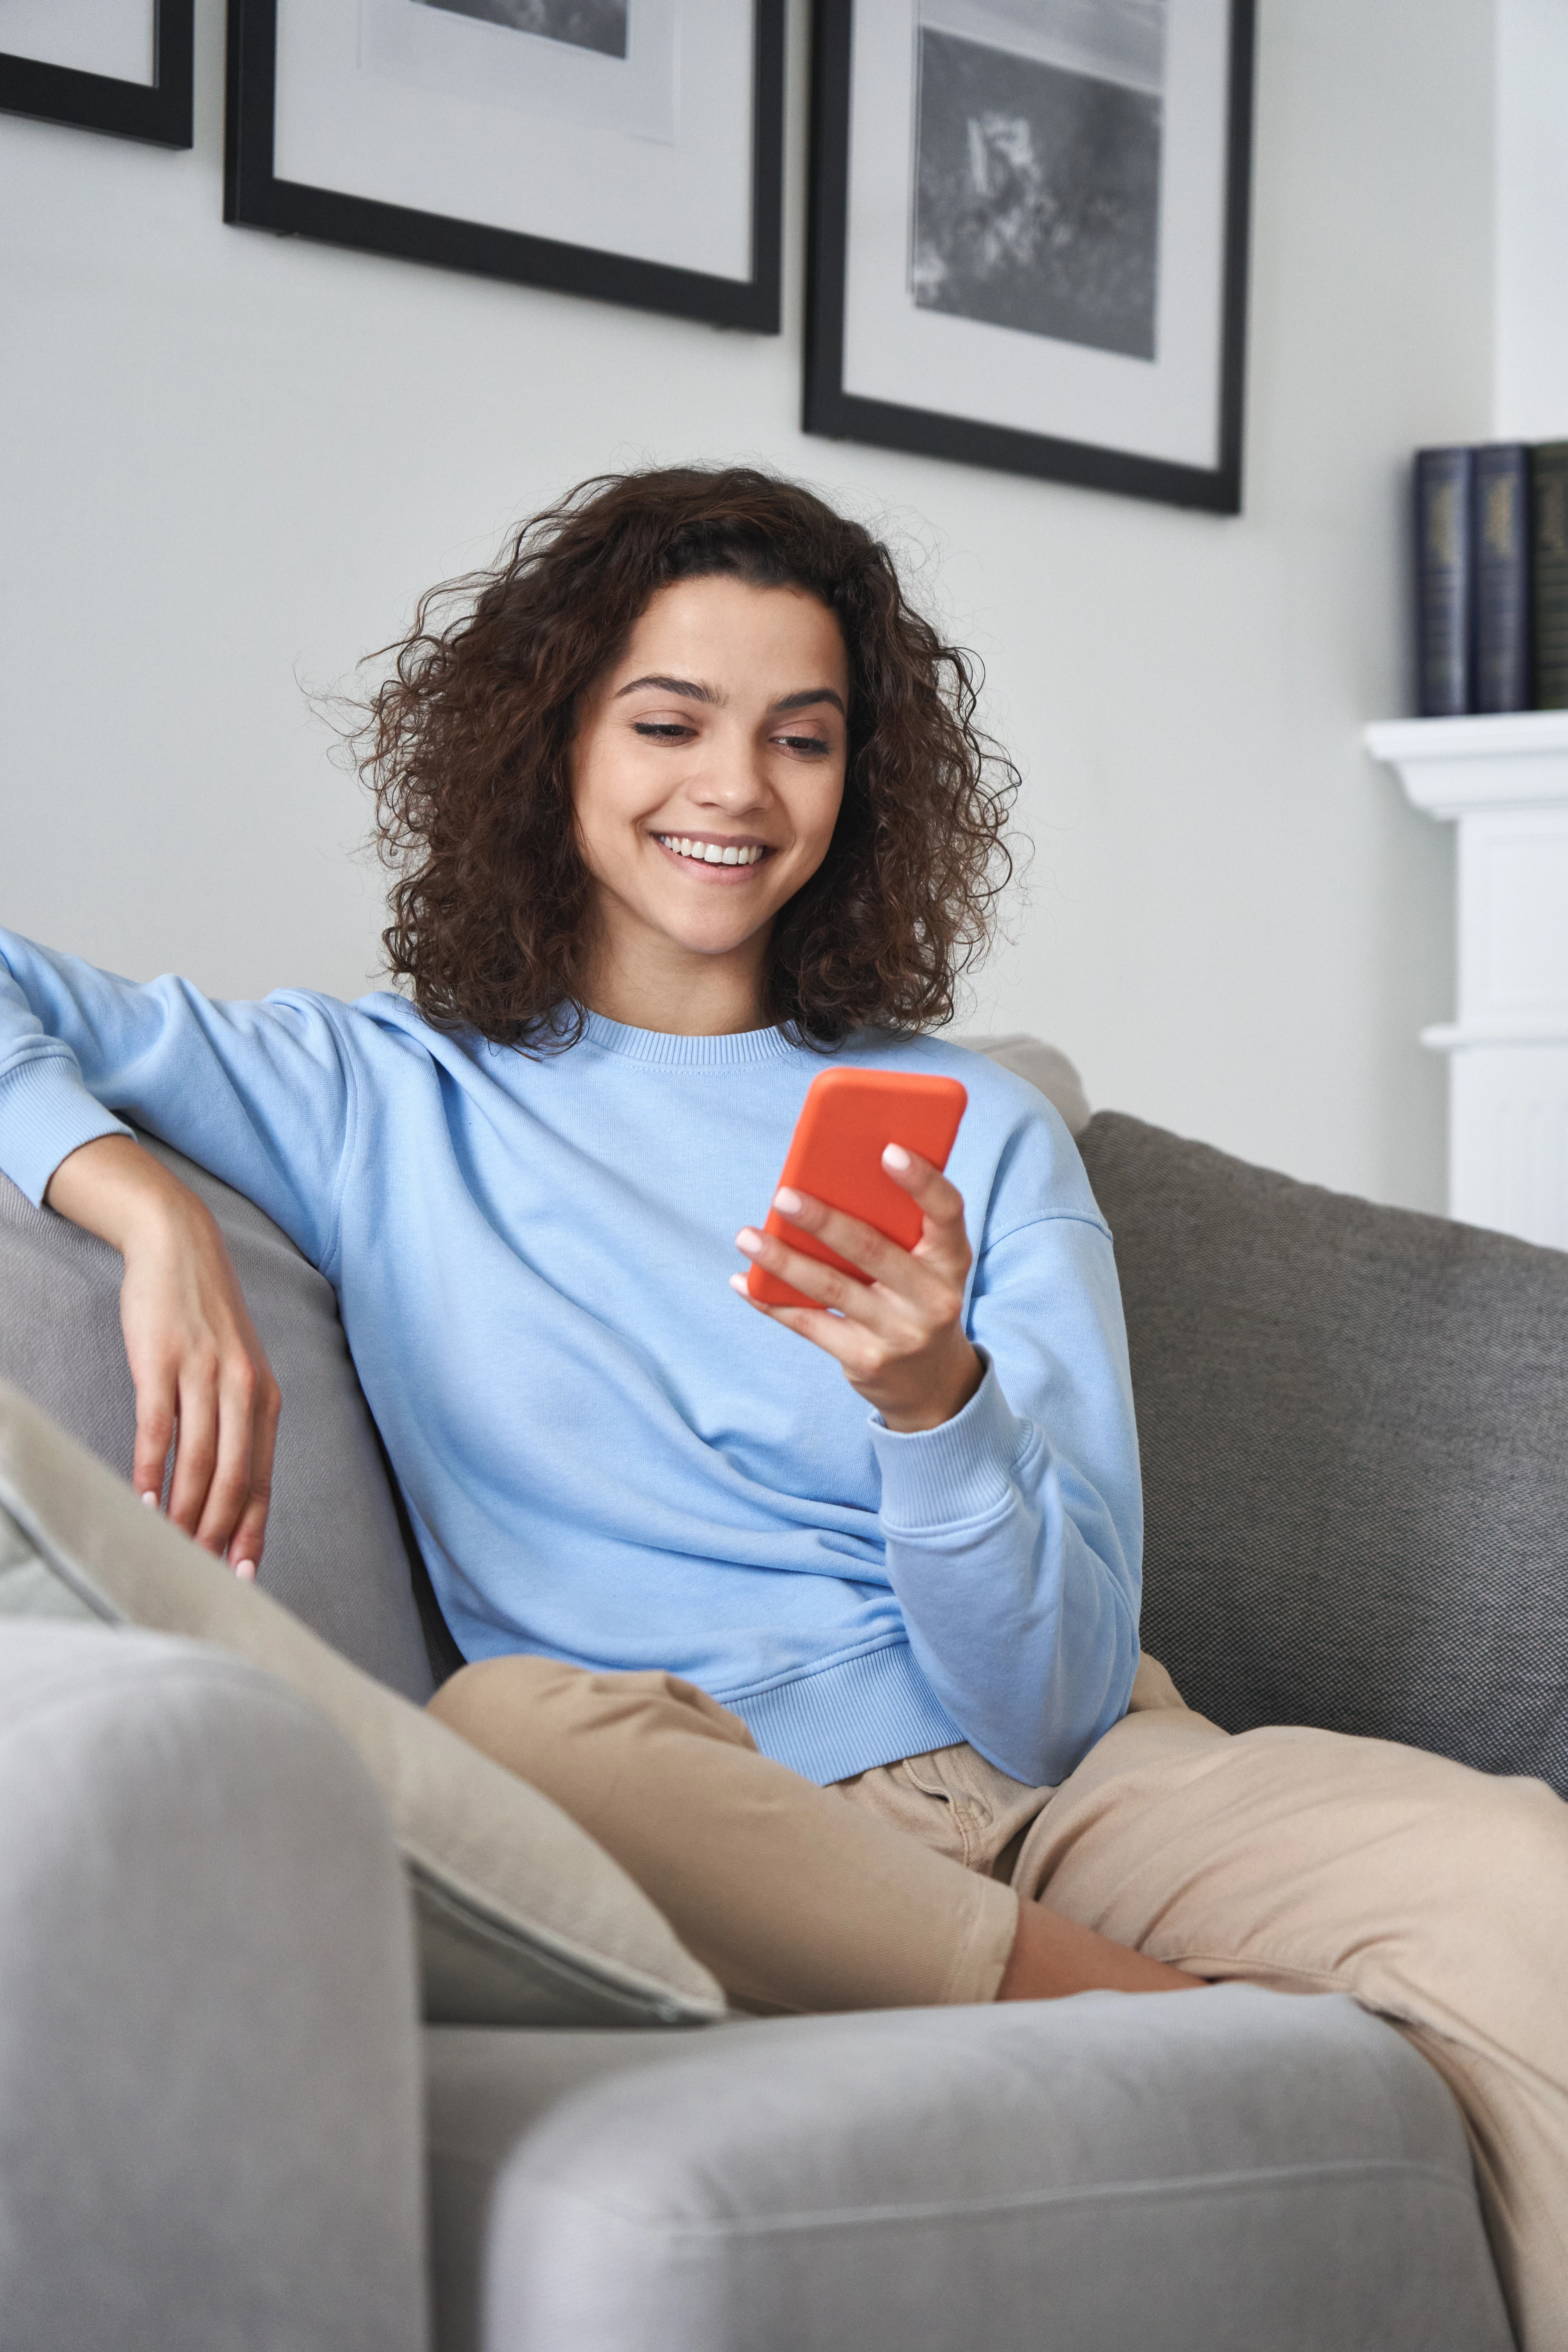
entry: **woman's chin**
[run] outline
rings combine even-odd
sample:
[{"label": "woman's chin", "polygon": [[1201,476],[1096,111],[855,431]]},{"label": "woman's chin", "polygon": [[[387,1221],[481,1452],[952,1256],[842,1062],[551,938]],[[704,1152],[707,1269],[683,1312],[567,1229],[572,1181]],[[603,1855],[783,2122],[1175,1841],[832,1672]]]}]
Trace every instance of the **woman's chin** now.
[{"label": "woman's chin", "polygon": [[773,908],[752,913],[736,908],[714,910],[704,918],[684,909],[679,914],[664,908],[654,923],[671,946],[690,956],[707,961],[741,954],[772,919]]},{"label": "woman's chin", "polygon": [[669,935],[687,953],[709,961],[742,955],[754,940],[757,925],[742,929],[730,928],[721,932],[709,931],[695,935],[689,930]]}]

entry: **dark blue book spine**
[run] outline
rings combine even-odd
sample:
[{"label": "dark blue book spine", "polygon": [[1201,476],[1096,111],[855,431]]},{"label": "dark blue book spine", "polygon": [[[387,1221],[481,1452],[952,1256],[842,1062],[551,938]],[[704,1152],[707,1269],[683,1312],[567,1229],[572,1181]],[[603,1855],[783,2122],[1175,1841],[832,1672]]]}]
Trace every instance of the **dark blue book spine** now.
[{"label": "dark blue book spine", "polygon": [[1467,446],[1419,450],[1415,465],[1419,706],[1422,716],[1460,716],[1469,709],[1472,620],[1470,541],[1472,452]]},{"label": "dark blue book spine", "polygon": [[1531,667],[1529,450],[1521,444],[1494,444],[1473,452],[1471,533],[1475,572],[1473,708],[1482,713],[1527,709],[1531,701]]},{"label": "dark blue book spine", "polygon": [[1533,560],[1531,598],[1534,660],[1532,684],[1536,708],[1568,709],[1568,441],[1537,445],[1531,452]]}]

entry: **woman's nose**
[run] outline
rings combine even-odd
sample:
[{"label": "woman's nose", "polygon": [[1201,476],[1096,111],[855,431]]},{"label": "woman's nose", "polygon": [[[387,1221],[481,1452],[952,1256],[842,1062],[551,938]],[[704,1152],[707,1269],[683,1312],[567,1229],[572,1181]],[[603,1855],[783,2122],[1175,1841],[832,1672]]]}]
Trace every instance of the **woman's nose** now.
[{"label": "woman's nose", "polygon": [[763,804],[771,795],[759,755],[737,749],[733,751],[716,751],[688,788],[689,796],[698,804],[721,808],[732,813],[752,810]]}]

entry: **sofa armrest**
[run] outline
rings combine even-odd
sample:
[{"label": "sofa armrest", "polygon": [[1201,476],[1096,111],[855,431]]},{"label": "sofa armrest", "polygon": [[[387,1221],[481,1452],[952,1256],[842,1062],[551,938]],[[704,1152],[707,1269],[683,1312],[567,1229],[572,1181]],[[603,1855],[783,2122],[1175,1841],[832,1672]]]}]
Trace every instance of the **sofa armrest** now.
[{"label": "sofa armrest", "polygon": [[1440,2079],[1391,2027],[1338,1996],[1300,1997],[1238,1985],[1178,1997],[1095,1992],[1063,2000],[732,2022],[688,2035],[436,2028],[426,2035],[437,2336],[440,2351],[737,2352],[741,2346],[803,2352],[1037,2352],[1047,2344],[1082,2352],[1289,2346],[1296,2352],[1509,2352],[1510,2340],[1458,2110]]},{"label": "sofa armrest", "polygon": [[399,1863],[379,1800],[357,1760],[331,1727],[279,1683],[209,1648],[168,1638],[56,1622],[0,1623],[0,2308],[13,2352],[113,2344],[157,2345],[162,2352],[287,2345],[296,2352],[416,2352],[426,2342],[416,1997],[410,1920]]}]

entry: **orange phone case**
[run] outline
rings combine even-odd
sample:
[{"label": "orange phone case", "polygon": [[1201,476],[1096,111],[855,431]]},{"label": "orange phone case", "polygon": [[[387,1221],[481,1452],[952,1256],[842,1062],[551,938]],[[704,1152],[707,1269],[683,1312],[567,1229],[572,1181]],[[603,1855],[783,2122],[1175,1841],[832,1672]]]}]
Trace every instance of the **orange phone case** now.
[{"label": "orange phone case", "polygon": [[[942,1169],[948,1159],[968,1097],[960,1082],[945,1077],[839,1067],[814,1079],[800,1113],[780,1181],[869,1224],[908,1250],[919,1241],[924,1222],[919,1205],[882,1170],[881,1152],[895,1142]],[[864,1284],[870,1279],[818,1240],[770,1209],[765,1231]],[[753,1262],[748,1270],[747,1293],[763,1304],[795,1306],[817,1304]]]}]

